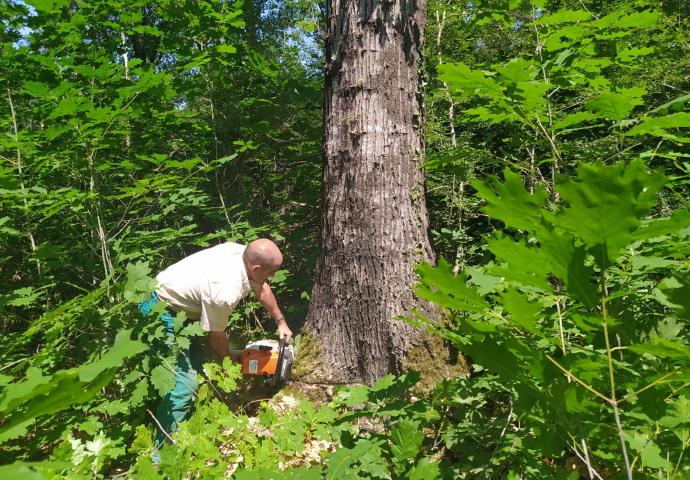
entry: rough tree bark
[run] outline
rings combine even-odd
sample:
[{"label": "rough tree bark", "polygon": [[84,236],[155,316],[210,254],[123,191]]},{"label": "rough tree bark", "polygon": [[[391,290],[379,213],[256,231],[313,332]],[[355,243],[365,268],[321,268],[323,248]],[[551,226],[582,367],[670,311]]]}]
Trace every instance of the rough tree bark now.
[{"label": "rough tree bark", "polygon": [[415,282],[414,265],[421,261],[431,261],[433,257],[428,238],[423,174],[420,167],[424,150],[422,134],[422,98],[419,91],[419,64],[427,12],[426,0],[326,0],[326,78],[324,187],[321,244],[321,253],[305,328],[310,344],[317,343],[323,357],[302,380],[335,383],[369,383],[388,373],[401,373],[407,353],[420,337],[419,332],[407,324],[392,319],[409,311],[419,303],[411,290]]}]

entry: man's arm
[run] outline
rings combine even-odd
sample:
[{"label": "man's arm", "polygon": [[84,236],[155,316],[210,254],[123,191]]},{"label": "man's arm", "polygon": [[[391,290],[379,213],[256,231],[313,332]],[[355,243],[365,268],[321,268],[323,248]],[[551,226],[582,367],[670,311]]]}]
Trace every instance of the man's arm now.
[{"label": "man's arm", "polygon": [[269,285],[265,281],[262,286],[252,282],[251,285],[256,296],[266,311],[275,319],[279,333],[281,338],[285,338],[288,343],[292,337],[292,333],[288,326]]},{"label": "man's arm", "polygon": [[210,331],[208,334],[208,342],[212,351],[221,362],[226,357],[230,357],[233,362],[240,362],[240,358],[241,350],[233,350],[229,349],[229,344],[227,336],[224,331]]}]

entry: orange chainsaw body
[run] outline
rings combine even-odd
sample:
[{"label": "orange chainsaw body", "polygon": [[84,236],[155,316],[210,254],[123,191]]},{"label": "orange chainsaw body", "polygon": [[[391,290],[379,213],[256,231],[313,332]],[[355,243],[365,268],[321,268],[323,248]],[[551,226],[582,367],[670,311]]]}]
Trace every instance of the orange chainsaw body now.
[{"label": "orange chainsaw body", "polygon": [[262,376],[271,377],[268,382],[272,385],[276,385],[280,382],[285,382],[289,379],[291,366],[294,356],[294,350],[292,345],[288,345],[282,338],[280,341],[272,340],[260,340],[252,342],[246,345],[245,349],[240,355],[240,360],[242,364],[242,374],[247,375]]},{"label": "orange chainsaw body", "polygon": [[242,373],[246,375],[274,375],[277,369],[278,355],[278,350],[269,347],[265,349],[246,349],[240,356],[242,364]]}]

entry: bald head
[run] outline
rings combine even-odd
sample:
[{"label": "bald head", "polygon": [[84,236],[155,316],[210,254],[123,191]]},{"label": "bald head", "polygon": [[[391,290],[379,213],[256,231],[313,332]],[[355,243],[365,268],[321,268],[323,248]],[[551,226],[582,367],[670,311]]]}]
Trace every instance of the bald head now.
[{"label": "bald head", "polygon": [[279,268],[283,260],[281,252],[275,243],[267,239],[257,239],[249,244],[245,251],[245,260],[251,269],[251,267],[259,266],[263,270],[274,272]]}]

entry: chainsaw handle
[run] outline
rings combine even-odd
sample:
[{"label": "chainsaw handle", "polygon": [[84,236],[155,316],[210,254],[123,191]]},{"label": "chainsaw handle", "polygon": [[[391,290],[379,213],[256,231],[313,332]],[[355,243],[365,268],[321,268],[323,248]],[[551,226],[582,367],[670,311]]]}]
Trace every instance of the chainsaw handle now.
[{"label": "chainsaw handle", "polygon": [[281,337],[279,344],[279,349],[276,370],[270,382],[270,385],[273,386],[277,385],[280,377],[282,373],[282,368],[284,360],[284,357],[286,342],[284,337]]}]

